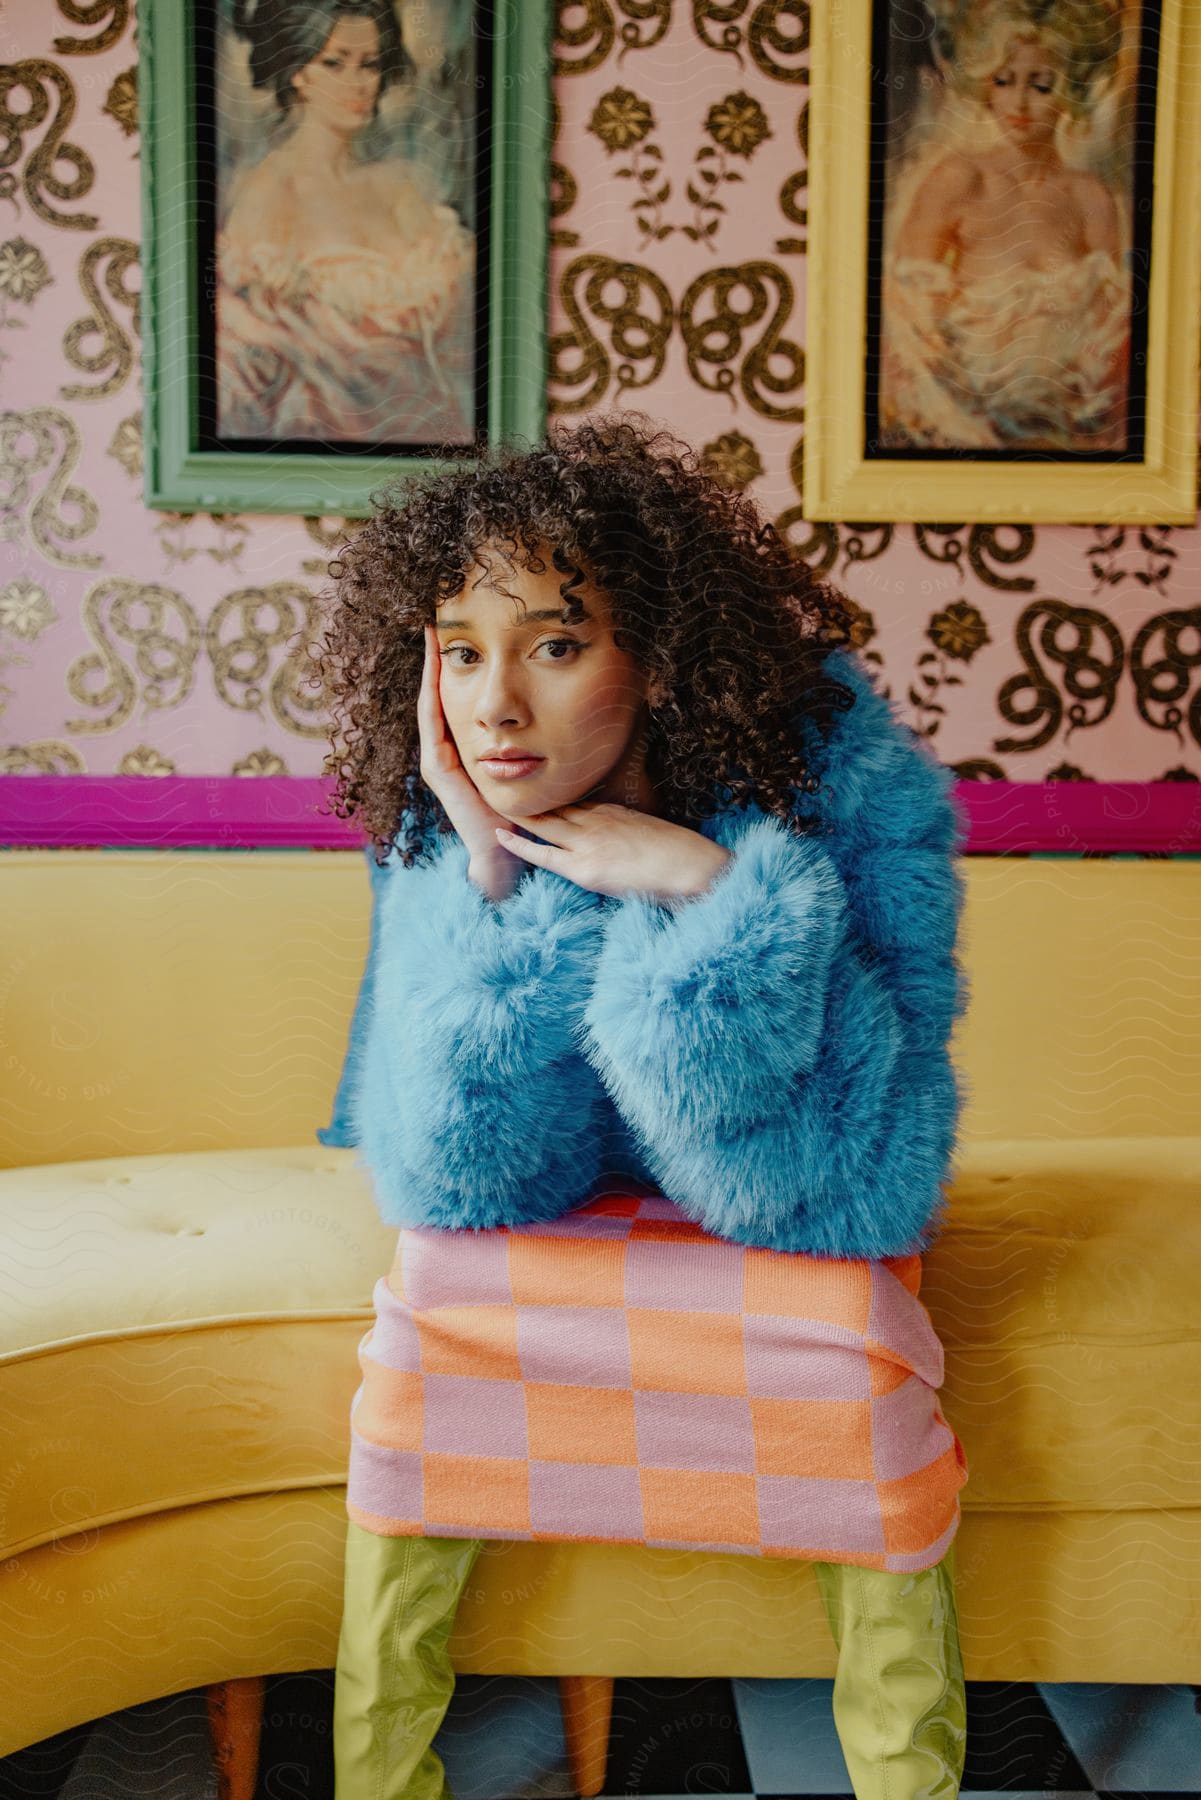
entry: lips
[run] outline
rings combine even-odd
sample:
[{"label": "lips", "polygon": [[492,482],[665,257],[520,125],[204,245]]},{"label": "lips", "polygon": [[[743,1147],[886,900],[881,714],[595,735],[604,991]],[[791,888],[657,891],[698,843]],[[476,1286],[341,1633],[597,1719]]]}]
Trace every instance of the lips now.
[{"label": "lips", "polygon": [[479,767],[494,780],[510,780],[528,776],[537,770],[545,759],[539,756],[520,755],[503,757],[480,757]]}]

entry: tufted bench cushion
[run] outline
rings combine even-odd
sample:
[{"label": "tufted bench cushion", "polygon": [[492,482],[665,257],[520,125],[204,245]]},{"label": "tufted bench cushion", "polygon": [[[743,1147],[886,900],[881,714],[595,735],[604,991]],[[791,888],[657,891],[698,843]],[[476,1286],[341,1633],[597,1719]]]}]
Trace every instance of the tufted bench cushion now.
[{"label": "tufted bench cushion", "polygon": [[[372,1288],[395,1254],[396,1230],[379,1222],[356,1153],[306,1146],[87,1160],[0,1171],[5,1298],[0,1313],[0,1401],[8,1450],[0,1510],[0,1558],[111,1522],[218,1499],[344,1484],[349,1461],[349,1405],[360,1376],[356,1349],[373,1317]],[[981,1140],[965,1151],[945,1233],[925,1257],[922,1296],[946,1351],[942,1410],[966,1447],[971,1474],[961,1496],[964,1512],[1166,1512],[1201,1545],[1201,1137]]]},{"label": "tufted bench cushion", "polygon": [[379,1221],[363,1171],[353,1168],[352,1152],[305,1147],[109,1157],[0,1171],[0,1206],[5,1294],[0,1314],[0,1406],[18,1470],[10,1476],[0,1515],[0,1558],[93,1526],[221,1498],[345,1483],[349,1444],[348,1412],[358,1375],[355,1347],[371,1317],[372,1285],[393,1254],[396,1232]]},{"label": "tufted bench cushion", "polygon": [[1201,1601],[1201,1183],[1201,1136],[1134,1136],[1070,1140],[990,1140],[972,1144],[953,1192],[954,1226],[928,1255],[923,1292],[945,1350],[944,1410],[967,1446],[972,1475],[962,1497],[965,1511],[1052,1514],[1142,1514],[1191,1542]]}]

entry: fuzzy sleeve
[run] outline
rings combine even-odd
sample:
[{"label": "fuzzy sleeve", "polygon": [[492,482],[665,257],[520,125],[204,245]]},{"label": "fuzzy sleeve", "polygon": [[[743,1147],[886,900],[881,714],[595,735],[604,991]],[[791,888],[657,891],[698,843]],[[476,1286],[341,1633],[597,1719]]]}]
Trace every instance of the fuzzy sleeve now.
[{"label": "fuzzy sleeve", "polygon": [[482,1229],[557,1217],[580,1203],[599,1170],[605,1097],[598,1080],[579,1056],[572,1036],[587,997],[599,944],[597,896],[548,871],[535,868],[497,905],[467,877],[467,848],[453,836],[429,863],[395,871],[381,900],[379,957],[354,1108],[358,1154],[370,1173],[379,1215],[392,1225]]},{"label": "fuzzy sleeve", "polygon": [[583,1048],[633,1132],[663,1192],[709,1231],[748,1244],[831,1257],[876,1259],[926,1248],[939,1231],[962,1097],[947,1040],[965,993],[954,952],[961,897],[957,826],[949,791],[954,777],[886,722],[883,765],[893,770],[892,811],[878,834],[864,817],[839,838],[796,837],[776,818],[759,816],[731,837],[732,857],[703,895],[671,910],[635,896],[608,920],[584,1021]]}]

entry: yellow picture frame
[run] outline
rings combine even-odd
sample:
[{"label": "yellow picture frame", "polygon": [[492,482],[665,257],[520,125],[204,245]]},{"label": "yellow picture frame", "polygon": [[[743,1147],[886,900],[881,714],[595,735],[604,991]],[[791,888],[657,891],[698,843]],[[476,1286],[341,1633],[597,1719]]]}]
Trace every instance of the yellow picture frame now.
[{"label": "yellow picture frame", "polygon": [[812,12],[805,434],[803,451],[804,517],[817,521],[1122,523],[1195,524],[1197,514],[1199,337],[1201,333],[1201,9],[1195,0],[1162,0],[1159,13],[1147,331],[1144,455],[1133,460],[1057,460],[1052,452],[1006,461],[926,453],[921,459],[865,453],[871,115],[873,73],[873,0],[817,0]]}]

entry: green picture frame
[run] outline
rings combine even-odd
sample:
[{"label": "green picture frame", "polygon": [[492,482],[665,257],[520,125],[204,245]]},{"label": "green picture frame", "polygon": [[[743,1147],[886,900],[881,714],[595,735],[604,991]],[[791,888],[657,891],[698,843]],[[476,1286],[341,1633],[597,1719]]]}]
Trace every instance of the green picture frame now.
[{"label": "green picture frame", "polygon": [[[178,511],[368,516],[372,489],[398,475],[454,465],[429,455],[201,448],[197,348],[212,337],[212,323],[202,316],[197,190],[196,22],[198,6],[212,0],[143,0],[139,8],[139,104],[141,120],[144,497],[148,507]],[[490,0],[473,15],[481,24],[478,56],[488,56],[491,75],[486,127],[491,167],[487,177],[488,251],[486,271],[485,424],[476,428],[491,441],[515,435],[540,442],[546,431],[547,264],[549,243],[552,41],[551,0]]]}]

